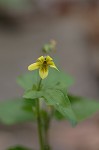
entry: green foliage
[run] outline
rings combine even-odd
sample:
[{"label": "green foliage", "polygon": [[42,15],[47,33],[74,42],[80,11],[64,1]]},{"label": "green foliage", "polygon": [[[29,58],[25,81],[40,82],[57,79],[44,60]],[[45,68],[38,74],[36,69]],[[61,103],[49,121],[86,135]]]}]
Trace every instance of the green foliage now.
[{"label": "green foliage", "polygon": [[54,114],[54,118],[57,120],[62,121],[60,120],[65,120],[65,117],[57,110],[55,110]]},{"label": "green foliage", "polygon": [[[77,122],[76,118],[71,107],[70,101],[69,100],[66,94],[67,93],[63,91],[65,90],[55,89],[47,89],[44,91],[40,91],[41,94],[44,98],[48,106],[49,105],[54,106],[54,108],[60,112],[66,119],[71,120],[69,121],[73,124],[76,124]],[[33,90],[31,93],[29,91],[29,95],[27,91],[28,98],[32,98],[34,92]],[[25,95],[24,97],[26,98]],[[38,95],[37,96],[38,98]]]},{"label": "green foliage", "polygon": [[[35,118],[35,112],[33,114],[33,111],[35,111],[35,104],[35,100],[27,99],[25,100],[21,98],[16,98],[18,99],[14,99],[6,101],[0,102],[0,122],[4,124],[11,125],[16,123],[20,123],[34,120]],[[71,106],[76,116],[78,122],[86,119],[95,113],[99,110],[99,104],[98,102],[94,100],[90,100],[85,98],[74,96],[68,95],[70,96],[68,96],[71,103]],[[57,104],[54,104],[53,100],[54,101],[57,103],[56,100],[58,100],[60,104],[61,102],[62,104],[59,94],[57,96],[57,92],[56,91],[56,96],[53,96],[53,94],[54,92],[49,95],[48,94],[49,91],[47,91],[44,95],[47,96],[46,102],[47,100],[47,104],[55,106],[56,109],[55,110],[54,117],[58,120],[66,119],[67,115],[67,109],[66,112],[66,117],[61,111],[60,112],[58,107],[57,109]],[[66,105],[69,107],[68,101],[67,99]],[[45,119],[46,115],[43,111],[43,115]],[[65,106],[64,109],[66,109]]]},{"label": "green foliage", "polygon": [[[81,97],[70,95],[68,96],[71,103],[72,108],[77,118],[78,122],[82,121],[88,118],[89,117],[90,117],[99,110],[99,103],[97,101]],[[62,120],[66,118],[59,112],[59,111],[55,111],[54,116],[57,120]]]},{"label": "green foliage", "polygon": [[67,89],[67,87],[69,87],[72,82],[72,78],[62,72],[58,72],[58,71],[51,69],[53,70],[49,70],[49,75],[47,79],[42,80],[41,87],[40,91],[35,90],[37,89],[36,87],[38,84],[38,77],[37,79],[38,72],[36,71],[32,72],[34,73],[29,73],[19,77],[18,79],[18,83],[24,88],[26,92],[25,91],[24,97],[25,99],[21,98],[9,100],[1,102],[0,103],[0,122],[4,123],[5,124],[13,124],[18,123],[35,120],[36,114],[36,108],[35,106],[36,102],[36,98],[44,98],[47,105],[55,108],[55,111],[54,116],[59,120],[64,119],[68,119],[72,124],[76,124],[76,123],[85,119],[89,117],[97,111],[99,110],[99,103],[93,100],[91,101],[87,99],[79,97],[68,95],[65,89]]},{"label": "green foliage", "polygon": [[50,105],[53,106],[55,109],[55,115],[54,113],[55,118],[59,119],[68,119],[72,124],[76,124],[76,123],[85,119],[95,113],[99,108],[99,103],[95,101],[90,101],[87,99],[79,97],[73,96],[67,96],[67,93],[65,89],[69,87],[72,83],[72,78],[62,72],[57,72],[56,70],[52,69],[49,70],[49,75],[46,79],[42,80],[42,82],[40,91],[36,91],[37,87],[36,88],[38,81],[38,72],[36,71],[32,72],[34,73],[29,73],[19,77],[17,81],[26,91],[24,95],[24,97],[25,99],[20,98],[18,99],[14,99],[2,102],[0,102],[0,121],[5,124],[11,124],[20,123],[22,122],[34,120],[36,115],[36,110],[35,106],[36,98],[41,98],[41,96],[50,107]]},{"label": "green foliage", "polygon": [[58,89],[47,89],[44,93],[44,97],[46,101],[47,104],[53,106],[54,106],[54,108],[60,112],[65,118],[66,119],[67,119],[73,124],[71,125],[75,125],[77,122],[77,121],[76,117],[71,107],[70,101],[69,100],[65,91],[61,89],[62,90]]},{"label": "green foliage", "polygon": [[98,111],[99,111],[99,102],[94,100],[81,97],[70,95],[69,94],[69,98],[73,109],[77,117],[78,122],[79,121],[82,121],[86,119]]},{"label": "green foliage", "polygon": [[19,146],[15,146],[17,147],[8,148],[8,150],[31,150],[25,147]]},{"label": "green foliage", "polygon": [[[30,88],[33,88],[30,90],[26,91],[23,98],[34,99],[42,97],[46,100],[47,105],[51,105],[55,107],[55,109],[56,109],[66,117],[72,124],[76,124],[77,121],[72,109],[71,106],[70,102],[66,94],[63,89],[67,87],[71,84],[72,80],[69,76],[65,75],[63,72],[59,72],[55,70],[51,69],[49,73],[49,75],[46,79],[42,80],[42,84],[41,89],[40,91],[37,91],[36,88],[32,89],[36,86],[36,82],[33,86],[32,79],[30,75],[29,76],[27,75],[20,78],[19,78],[18,82],[21,86],[25,88],[25,90]],[[34,73],[34,78],[36,78],[37,74]],[[29,79],[29,83],[28,81]],[[34,83],[34,79],[33,81]],[[31,84],[32,82],[32,86]]]},{"label": "green foliage", "polygon": [[11,125],[16,123],[20,123],[30,121],[34,120],[33,119],[33,112],[31,111],[26,111],[25,106],[24,99],[22,98],[16,98],[18,99],[13,99],[1,102],[0,103],[0,122],[5,123],[3,124]]},{"label": "green foliage", "polygon": [[[54,87],[58,86],[63,87],[67,87],[65,88],[71,87],[69,86],[73,84],[73,80],[71,76],[68,75],[63,72],[58,72],[58,71],[53,69],[49,69],[49,74],[47,78],[46,77],[43,81],[42,80],[43,88]],[[20,86],[26,90],[30,90],[34,88],[38,83],[39,78],[38,75],[38,71],[35,71],[28,73],[18,77],[17,82]]]},{"label": "green foliage", "polygon": [[62,88],[66,88],[66,89],[70,87],[73,83],[73,78],[69,75],[65,73],[62,71],[58,71],[53,69],[49,69],[49,73],[48,77],[44,79],[42,83],[44,88],[46,89],[49,88],[57,88],[57,87],[61,89]]},{"label": "green foliage", "polygon": [[[36,91],[36,88],[33,89],[33,83],[34,83],[34,88],[36,83],[38,83],[37,80],[32,80],[34,79],[32,78],[37,79],[37,72],[34,72],[34,74],[28,74],[21,76],[22,77],[18,79],[18,83],[27,90],[27,88],[29,91],[25,92],[24,98],[33,99],[41,97],[45,98],[47,105],[52,105],[56,109],[55,114],[56,118],[58,119],[62,119],[64,118],[69,120],[72,124],[76,124],[77,122],[82,120],[88,117],[94,113],[99,109],[99,106],[97,102],[93,101],[89,101],[85,99],[78,97],[69,96],[69,99],[65,90],[62,89],[67,89],[67,87],[69,87],[72,82],[73,81],[71,77],[62,72],[57,72],[56,70],[50,69],[49,72],[49,76],[45,79],[42,82],[41,90],[40,91]],[[32,90],[29,90],[29,89],[31,89],[32,87]],[[70,102],[69,100],[70,98]]]},{"label": "green foliage", "polygon": [[22,88],[26,90],[30,90],[30,89],[34,88],[35,85],[37,85],[38,75],[38,73],[35,69],[35,71],[28,73],[25,74],[18,77],[17,82]]},{"label": "green foliage", "polygon": [[26,92],[25,93],[23,97],[27,99],[29,98],[30,99],[34,99],[42,97],[43,93],[42,95],[42,91],[30,90]]}]

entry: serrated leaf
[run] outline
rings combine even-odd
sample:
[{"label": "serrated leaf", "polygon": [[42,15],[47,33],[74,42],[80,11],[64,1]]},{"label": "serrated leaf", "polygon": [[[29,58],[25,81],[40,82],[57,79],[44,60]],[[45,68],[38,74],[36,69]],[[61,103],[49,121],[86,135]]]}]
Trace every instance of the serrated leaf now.
[{"label": "serrated leaf", "polygon": [[98,111],[99,111],[99,102],[94,100],[81,97],[75,96],[71,95],[73,96],[69,95],[69,98],[73,109],[77,117],[78,121],[81,121],[86,119],[91,116]]},{"label": "serrated leaf", "polygon": [[18,99],[13,99],[1,102],[0,103],[0,122],[5,124],[10,125],[14,124],[19,123],[30,121],[34,120],[33,119],[33,112],[27,111],[24,109],[24,99],[22,98],[16,98]]},{"label": "serrated leaf", "polygon": [[57,110],[67,119],[73,124],[71,125],[75,125],[77,122],[77,120],[73,111],[71,107],[70,101],[69,100],[65,92],[63,91],[65,90],[55,89],[49,89],[44,92],[44,97],[46,101],[47,104],[50,105],[54,106],[56,110]]}]

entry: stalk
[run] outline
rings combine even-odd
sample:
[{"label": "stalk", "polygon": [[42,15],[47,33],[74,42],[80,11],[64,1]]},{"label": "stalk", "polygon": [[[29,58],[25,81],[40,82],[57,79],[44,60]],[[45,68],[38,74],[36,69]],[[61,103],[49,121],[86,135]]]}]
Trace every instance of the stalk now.
[{"label": "stalk", "polygon": [[[38,98],[36,101],[37,117],[37,120],[38,130],[39,142],[40,146],[40,150],[44,150],[43,136],[42,131],[42,125],[41,121],[40,108],[40,103]],[[38,87],[38,92],[40,89],[42,79],[40,79]]]}]

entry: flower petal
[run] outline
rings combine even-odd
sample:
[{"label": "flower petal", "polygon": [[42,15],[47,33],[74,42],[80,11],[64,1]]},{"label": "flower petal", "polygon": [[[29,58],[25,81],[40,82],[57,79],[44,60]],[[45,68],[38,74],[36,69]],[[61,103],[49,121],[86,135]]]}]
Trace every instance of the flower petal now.
[{"label": "flower petal", "polygon": [[41,61],[39,62],[43,63],[45,59],[44,56],[42,56],[38,58],[37,61]]},{"label": "flower petal", "polygon": [[53,61],[50,63],[50,67],[57,69],[59,71],[57,67],[56,66]]},{"label": "flower petal", "polygon": [[28,66],[28,70],[31,71],[39,68],[39,67],[38,63],[34,63]]},{"label": "flower petal", "polygon": [[42,79],[46,78],[48,75],[48,67],[46,68],[40,68],[39,70],[39,74]]},{"label": "flower petal", "polygon": [[46,61],[48,62],[53,60],[50,56],[46,56]]}]

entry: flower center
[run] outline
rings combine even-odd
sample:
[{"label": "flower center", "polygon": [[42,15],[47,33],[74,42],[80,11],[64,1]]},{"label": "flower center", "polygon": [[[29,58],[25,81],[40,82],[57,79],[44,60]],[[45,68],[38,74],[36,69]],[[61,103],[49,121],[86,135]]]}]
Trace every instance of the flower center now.
[{"label": "flower center", "polygon": [[43,65],[46,66],[47,65],[46,56],[44,59]]},{"label": "flower center", "polygon": [[43,65],[47,65],[46,59],[43,63]]},{"label": "flower center", "polygon": [[45,56],[44,61],[42,67],[43,68],[46,70],[48,66],[47,63],[46,58]]}]

